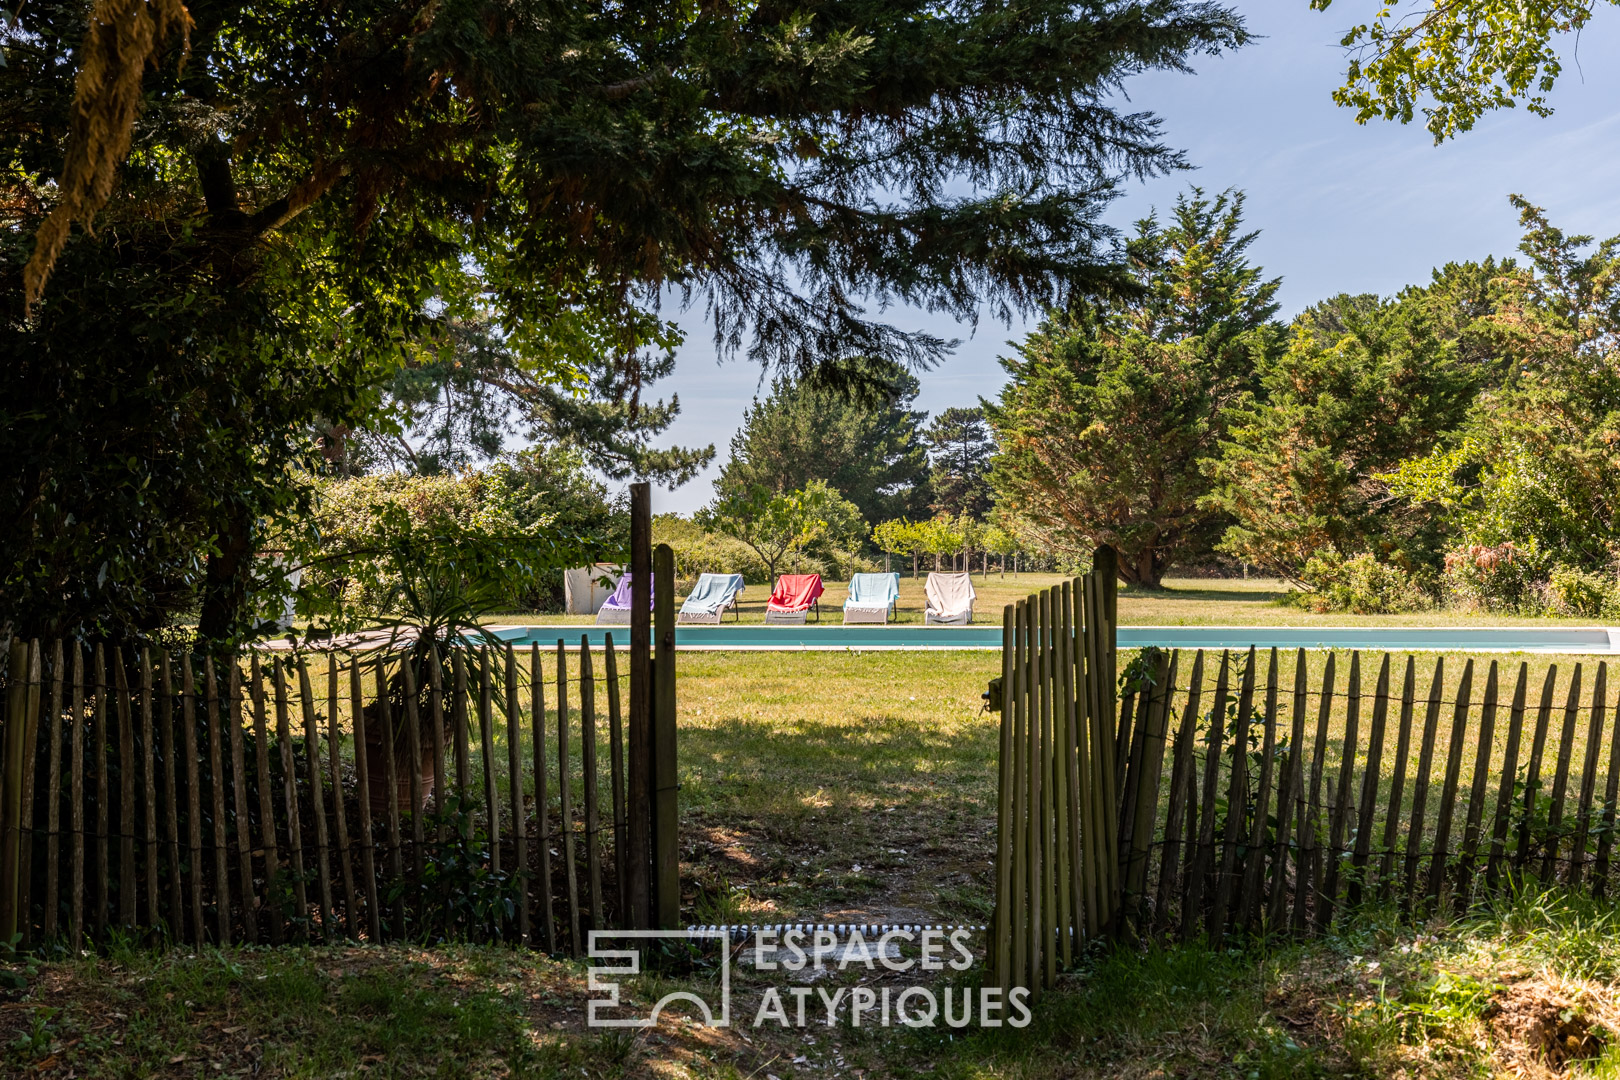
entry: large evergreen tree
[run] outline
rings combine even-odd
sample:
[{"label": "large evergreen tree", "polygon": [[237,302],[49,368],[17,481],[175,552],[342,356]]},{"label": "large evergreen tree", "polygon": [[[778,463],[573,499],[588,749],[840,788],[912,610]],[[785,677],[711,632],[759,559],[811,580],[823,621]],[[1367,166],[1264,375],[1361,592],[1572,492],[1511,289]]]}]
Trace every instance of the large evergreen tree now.
[{"label": "large evergreen tree", "polygon": [[609,357],[631,401],[667,328],[652,308],[671,291],[709,306],[724,346],[805,375],[824,361],[876,354],[926,366],[948,343],[867,318],[863,303],[910,302],[954,315],[1039,308],[1107,278],[1109,230],[1096,220],[1119,172],[1156,173],[1178,164],[1149,115],[1116,109],[1123,78],[1247,40],[1230,10],[1198,0],[921,3],[917,0],[683,5],[526,0],[430,4],[367,0],[342,5],[228,0],[29,0],[4,23],[0,94],[0,425],[27,453],[0,452],[0,609],[29,631],[123,632],[198,606],[205,637],[237,635],[265,536],[300,515],[287,478],[320,465],[309,430],[362,424],[406,354],[452,318],[487,309],[536,383],[587,385],[597,358]]},{"label": "large evergreen tree", "polygon": [[539,446],[577,451],[592,466],[613,480],[638,476],[677,486],[714,458],[714,448],[657,448],[651,442],[675,420],[680,408],[678,396],[664,401],[643,396],[651,383],[673,372],[674,356],[667,351],[639,358],[634,370],[640,385],[630,385],[631,370],[611,357],[595,357],[579,381],[564,384],[535,372],[516,355],[506,335],[484,315],[450,320],[432,340],[407,352],[407,358],[387,386],[380,409],[359,429],[323,432],[327,460],[340,475],[380,465],[424,475],[463,468],[496,458],[510,437],[520,434]]},{"label": "large evergreen tree", "polygon": [[1208,464],[1213,488],[1206,502],[1230,520],[1219,547],[1236,558],[1298,582],[1313,556],[1373,554],[1381,559],[1424,563],[1432,559],[1434,521],[1391,496],[1380,476],[1408,456],[1424,452],[1462,420],[1479,390],[1502,374],[1490,320],[1512,265],[1484,264],[1447,265],[1427,287],[1406,289],[1396,299],[1341,295],[1308,308],[1291,326],[1287,349],[1260,358],[1259,390],[1231,410],[1231,434]]},{"label": "large evergreen tree", "polygon": [[928,504],[928,466],[919,426],[927,414],[910,408],[920,389],[916,378],[895,363],[876,361],[864,364],[855,389],[816,378],[775,380],[769,395],[746,411],[716,485],[722,496],[762,489],[776,495],[801,489],[813,480],[822,480],[857,507],[868,523],[920,514]]},{"label": "large evergreen tree", "polygon": [[1155,588],[1174,563],[1209,551],[1221,528],[1220,514],[1202,503],[1210,487],[1202,468],[1226,432],[1230,407],[1252,386],[1256,359],[1275,347],[1274,296],[1280,285],[1247,260],[1256,233],[1242,231],[1243,196],[1229,192],[1211,199],[1196,189],[1178,200],[1168,223],[1144,219],[1128,249],[1137,288],[1112,302],[1077,305],[1068,312],[1054,313],[1002,364],[1011,377],[997,401],[984,406],[999,447],[992,469],[998,507],[1022,521],[1039,541],[1057,550],[1081,555],[1106,542],[1120,552],[1120,575],[1125,581]]}]

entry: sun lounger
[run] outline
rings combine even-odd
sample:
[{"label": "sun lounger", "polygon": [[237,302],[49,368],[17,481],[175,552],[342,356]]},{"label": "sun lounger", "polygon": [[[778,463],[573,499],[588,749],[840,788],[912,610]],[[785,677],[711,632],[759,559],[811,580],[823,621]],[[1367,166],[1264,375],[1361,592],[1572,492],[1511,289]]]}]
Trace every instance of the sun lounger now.
[{"label": "sun lounger", "polygon": [[971,622],[975,595],[970,573],[957,573],[930,572],[925,583],[926,606],[925,613],[925,625],[964,625]]},{"label": "sun lounger", "polygon": [[899,575],[895,573],[863,573],[853,575],[849,584],[849,596],[844,605],[844,623],[887,623],[894,614],[899,592]]},{"label": "sun lounger", "polygon": [[726,610],[735,610],[736,600],[744,588],[744,580],[740,574],[722,574],[704,573],[684,602],[676,620],[681,623],[719,624]]},{"label": "sun lounger", "polygon": [[631,605],[632,575],[627,571],[620,579],[615,590],[599,610],[596,621],[597,625],[628,625],[631,620]]},{"label": "sun lounger", "polygon": [[804,624],[807,620],[807,614],[814,606],[819,623],[819,607],[818,600],[824,591],[821,574],[792,575],[784,574],[779,577],[767,605],[765,618],[766,624]]}]

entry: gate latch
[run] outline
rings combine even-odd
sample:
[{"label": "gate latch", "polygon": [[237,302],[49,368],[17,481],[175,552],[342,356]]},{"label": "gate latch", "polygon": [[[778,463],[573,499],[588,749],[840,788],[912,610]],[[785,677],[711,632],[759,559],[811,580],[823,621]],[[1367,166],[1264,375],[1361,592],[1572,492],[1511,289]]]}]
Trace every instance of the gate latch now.
[{"label": "gate latch", "polygon": [[988,711],[998,713],[1002,711],[1003,705],[1003,679],[999,676],[990,680],[986,690],[982,693],[981,697],[984,702],[984,706]]}]

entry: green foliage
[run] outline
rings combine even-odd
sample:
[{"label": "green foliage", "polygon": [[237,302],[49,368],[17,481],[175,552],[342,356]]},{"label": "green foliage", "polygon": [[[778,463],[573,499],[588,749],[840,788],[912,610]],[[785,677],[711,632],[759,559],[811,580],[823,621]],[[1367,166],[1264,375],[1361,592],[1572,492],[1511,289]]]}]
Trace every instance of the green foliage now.
[{"label": "green foliage", "polygon": [[917,524],[916,531],[918,549],[922,554],[935,556],[937,567],[941,558],[961,551],[966,540],[962,523],[945,516],[941,515]]},{"label": "green foliage", "polygon": [[378,411],[361,427],[342,435],[326,432],[328,467],[343,476],[383,467],[423,474],[457,470],[499,458],[507,438],[520,432],[552,451],[565,447],[614,480],[633,475],[674,486],[685,482],[714,457],[714,449],[653,448],[649,440],[667,429],[679,413],[679,399],[648,401],[640,390],[674,371],[673,349],[681,339],[672,326],[653,327],[646,354],[631,369],[610,354],[580,357],[576,380],[558,382],[552,373],[529,362],[483,309],[467,317],[449,317],[406,351],[406,361],[393,375]]},{"label": "green foliage", "polygon": [[917,576],[919,558],[927,544],[927,530],[924,524],[904,519],[892,519],[881,522],[873,529],[872,540],[880,551],[897,555],[909,555],[912,559],[913,577]]},{"label": "green foliage", "polygon": [[[447,937],[474,940],[493,931],[498,940],[502,927],[510,925],[531,873],[525,869],[498,872],[492,869],[488,839],[477,835],[473,823],[481,809],[479,797],[449,795],[441,813],[429,815],[425,822],[431,830],[442,824],[445,840],[430,842],[425,853],[422,892],[442,898]],[[396,882],[387,900],[394,901],[394,892],[411,886]]]},{"label": "green foliage", "polygon": [[1424,610],[1432,605],[1432,587],[1428,588],[1408,569],[1379,560],[1367,551],[1347,559],[1330,547],[1310,558],[1299,576],[1310,592],[1289,594],[1309,610],[1320,612],[1348,612],[1356,614],[1393,614]]},{"label": "green foliage", "polygon": [[1257,233],[1242,233],[1243,195],[1229,192],[1209,200],[1197,189],[1178,199],[1169,225],[1145,218],[1128,249],[1137,292],[1107,303],[1052,314],[1003,364],[1011,378],[996,403],[984,406],[999,445],[992,472],[999,509],[1022,522],[1049,550],[1079,556],[1107,542],[1119,552],[1122,580],[1154,587],[1174,563],[1206,552],[1218,534],[1220,515],[1202,502],[1210,487],[1201,467],[1227,432],[1229,408],[1251,384],[1256,360],[1276,346],[1271,324],[1279,280],[1266,280],[1246,255]]},{"label": "green foliage", "polygon": [[863,382],[853,389],[819,380],[776,379],[768,396],[745,411],[742,425],[731,440],[731,457],[722,468],[716,489],[723,495],[757,486],[777,494],[801,489],[818,479],[855,505],[868,522],[915,513],[928,504],[928,463],[919,427],[926,413],[909,408],[919,392],[918,379],[894,364],[864,361],[856,371]]},{"label": "green foliage", "polygon": [[803,489],[778,495],[759,485],[744,492],[722,495],[694,515],[694,521],[704,529],[734,538],[754,551],[773,580],[783,562],[805,552],[850,551],[864,539],[867,530],[857,508],[822,481],[813,479]]},{"label": "green foliage", "polygon": [[984,549],[993,554],[1003,556],[1014,554],[1021,548],[1019,538],[996,523],[990,523],[984,530],[981,540]]},{"label": "green foliage", "polygon": [[1620,618],[1620,583],[1612,572],[1602,571],[1594,572],[1563,566],[1555,566],[1549,575],[1548,584],[1549,609],[1553,614],[1590,618]]},{"label": "green foliage", "polygon": [[[1545,117],[1553,111],[1545,101],[1563,68],[1553,36],[1580,32],[1601,0],[1451,0],[1414,13],[1383,5],[1372,21],[1349,28],[1341,43],[1351,55],[1345,84],[1333,92],[1337,104],[1355,109],[1358,124],[1377,117],[1409,124],[1420,108],[1437,143],[1470,129],[1486,112],[1523,102],[1529,111]],[[1312,9],[1327,10],[1334,0],[1311,0]]]},{"label": "green foliage", "polygon": [[903,519],[892,519],[881,522],[873,528],[872,537],[874,543],[880,551],[893,554],[908,554],[921,548],[916,523]]},{"label": "green foliage", "polygon": [[[308,512],[308,488],[288,478],[320,466],[320,457],[302,422],[315,413],[340,421],[359,412],[363,355],[326,348],[321,331],[331,316],[329,295],[301,295],[280,279],[227,295],[201,288],[175,291],[161,267],[141,263],[142,242],[109,225],[113,245],[71,244],[57,266],[57,287],[71,296],[39,304],[31,321],[21,321],[16,272],[27,256],[27,243],[13,227],[0,233],[0,537],[0,620],[26,636],[150,640],[183,613],[201,613],[203,636],[226,640],[255,630],[248,596],[265,585],[255,551]],[[145,252],[153,258],[189,259],[182,237],[171,248]]]},{"label": "green foliage", "polygon": [[708,531],[694,521],[676,514],[655,515],[652,524],[652,539],[654,544],[668,544],[674,552],[677,590],[688,591],[703,573],[741,573],[746,583],[757,585],[771,583],[771,573],[756,552],[746,544],[722,533]]},{"label": "green foliage", "polygon": [[936,568],[943,557],[985,550],[986,527],[966,514],[956,518],[943,514],[921,521],[898,519],[881,522],[873,531],[873,538],[880,551],[910,556],[913,560],[913,576],[917,575],[919,557],[927,555],[935,556]]},{"label": "green foliage", "polygon": [[1443,580],[1447,598],[1465,608],[1531,615],[1539,614],[1544,605],[1537,584],[1545,579],[1547,559],[1536,545],[1519,546],[1510,541],[1491,546],[1476,544],[1466,545],[1446,553]]},{"label": "green foliage", "polygon": [[1478,1029],[1501,986],[1471,975],[1442,970],[1427,978],[1406,982],[1391,996],[1388,980],[1376,979],[1376,996],[1334,1006],[1344,1032],[1345,1048],[1353,1061],[1379,1074],[1401,1061],[1400,1047],[1424,1046],[1429,1055],[1475,1063],[1480,1056]]},{"label": "green foliage", "polygon": [[1426,552],[1435,546],[1431,516],[1389,496],[1378,475],[1410,455],[1423,452],[1464,419],[1477,391],[1501,366],[1480,326],[1501,294],[1500,274],[1513,268],[1488,261],[1436,270],[1429,287],[1405,289],[1394,301],[1342,295],[1309,308],[1292,323],[1286,350],[1260,358],[1259,389],[1233,409],[1231,433],[1206,469],[1213,483],[1206,503],[1232,519],[1218,547],[1236,558],[1307,586],[1306,562],[1325,550],[1348,556],[1365,550]]},{"label": "green foliage", "polygon": [[[391,474],[322,483],[317,497],[316,528],[291,534],[281,564],[304,575],[297,591],[298,613],[310,621],[309,635],[322,636],[382,625],[409,626],[430,640],[449,643],[489,613],[511,609],[547,595],[558,570],[590,561],[619,547],[599,491],[567,456],[529,454],[480,472],[430,476]],[[543,463],[559,468],[551,486],[540,477]],[[557,479],[586,487],[570,493]],[[594,486],[598,501],[593,507],[586,500]]]},{"label": "green foliage", "polygon": [[[1495,316],[1511,365],[1502,383],[1479,394],[1458,433],[1446,443],[1397,464],[1383,479],[1397,498],[1441,515],[1455,550],[1513,550],[1521,555],[1502,564],[1515,574],[1532,569],[1543,573],[1555,563],[1582,570],[1607,569],[1620,549],[1620,509],[1613,494],[1620,489],[1620,236],[1594,245],[1591,237],[1563,235],[1537,208],[1515,197],[1526,232],[1520,247],[1530,261],[1530,272],[1512,277]],[[1469,558],[1456,565],[1464,588],[1492,603],[1523,604],[1518,589],[1475,588]]]}]

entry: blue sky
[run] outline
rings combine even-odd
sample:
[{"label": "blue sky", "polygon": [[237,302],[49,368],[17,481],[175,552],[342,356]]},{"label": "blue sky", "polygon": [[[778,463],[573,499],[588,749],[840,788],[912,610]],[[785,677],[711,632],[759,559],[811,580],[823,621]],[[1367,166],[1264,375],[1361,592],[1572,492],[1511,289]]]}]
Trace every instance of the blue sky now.
[{"label": "blue sky", "polygon": [[[1236,53],[1198,60],[1196,74],[1148,74],[1126,84],[1132,105],[1161,115],[1168,144],[1185,149],[1195,171],[1127,187],[1107,217],[1123,228],[1155,206],[1166,207],[1192,183],[1213,191],[1235,186],[1247,192],[1246,220],[1261,233],[1251,252],[1270,276],[1282,276],[1282,315],[1338,292],[1389,294],[1427,278],[1432,267],[1450,261],[1513,253],[1518,239],[1517,220],[1506,195],[1517,192],[1548,209],[1552,222],[1565,230],[1604,237],[1620,232],[1620,65],[1620,13],[1601,10],[1579,43],[1565,42],[1565,72],[1551,100],[1556,114],[1544,120],[1521,109],[1497,114],[1451,143],[1436,147],[1422,124],[1355,123],[1353,112],[1335,107],[1330,96],[1345,66],[1337,41],[1348,23],[1371,12],[1366,0],[1342,0],[1326,13],[1312,12],[1306,0],[1236,0],[1252,31],[1265,38]],[[689,336],[677,355],[677,371],[658,391],[679,393],[683,413],[661,442],[718,446],[717,464],[759,386],[759,370],[742,359],[717,364],[710,330],[695,313],[679,320]],[[922,373],[918,406],[931,412],[993,396],[1004,380],[996,358],[1029,327],[985,318],[974,328],[908,309],[891,309],[884,317],[900,326],[922,327],[963,342],[955,355],[933,371]],[[716,467],[674,492],[654,490],[654,512],[690,512],[710,499]]]}]

